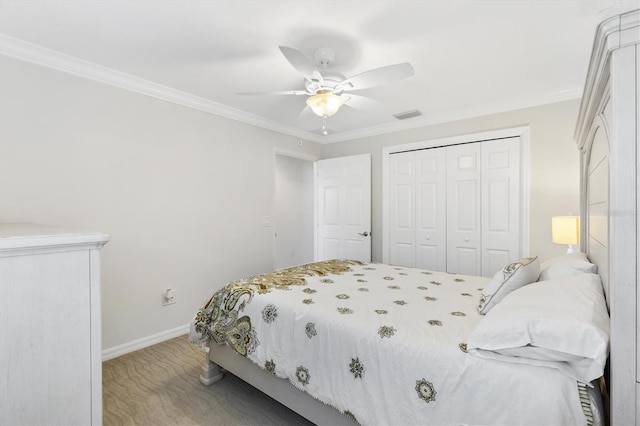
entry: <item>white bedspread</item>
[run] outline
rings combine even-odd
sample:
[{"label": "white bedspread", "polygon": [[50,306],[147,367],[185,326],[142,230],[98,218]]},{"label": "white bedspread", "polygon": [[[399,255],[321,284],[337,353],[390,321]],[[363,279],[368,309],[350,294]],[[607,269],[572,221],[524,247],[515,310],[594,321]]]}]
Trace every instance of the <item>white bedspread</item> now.
[{"label": "white bedspread", "polygon": [[528,424],[532,425],[587,424],[578,393],[577,383],[554,369],[521,365],[474,357],[466,353],[467,338],[481,318],[477,311],[480,291],[489,279],[480,277],[464,276],[377,264],[350,264],[347,271],[323,275],[305,274],[302,280],[282,280],[274,285],[262,276],[228,285],[214,296],[197,315],[192,328],[192,340],[202,342],[211,339],[229,344],[261,367],[291,381],[294,385],[365,425],[471,424],[494,425]]}]

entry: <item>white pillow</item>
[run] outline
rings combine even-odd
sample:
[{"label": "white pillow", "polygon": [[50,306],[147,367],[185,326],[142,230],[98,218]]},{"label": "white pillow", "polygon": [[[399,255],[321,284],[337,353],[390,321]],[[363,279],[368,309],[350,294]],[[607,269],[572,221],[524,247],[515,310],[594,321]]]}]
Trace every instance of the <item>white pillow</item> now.
[{"label": "white pillow", "polygon": [[523,258],[517,261],[507,265],[504,268],[497,272],[482,292],[478,308],[479,313],[483,315],[487,313],[494,306],[508,294],[517,289],[538,280],[540,269],[540,265],[536,257],[531,258]]},{"label": "white pillow", "polygon": [[480,321],[468,339],[468,352],[473,355],[497,360],[559,369],[566,375],[587,384],[593,380],[602,376],[608,353],[609,337],[609,317],[599,276],[594,274],[579,274],[556,280],[541,281],[524,287],[510,294]]},{"label": "white pillow", "polygon": [[571,253],[556,257],[542,263],[540,269],[540,274],[539,281],[555,279],[561,278],[567,276],[584,273],[597,273],[597,265],[590,263],[585,253],[578,252],[576,253]]}]

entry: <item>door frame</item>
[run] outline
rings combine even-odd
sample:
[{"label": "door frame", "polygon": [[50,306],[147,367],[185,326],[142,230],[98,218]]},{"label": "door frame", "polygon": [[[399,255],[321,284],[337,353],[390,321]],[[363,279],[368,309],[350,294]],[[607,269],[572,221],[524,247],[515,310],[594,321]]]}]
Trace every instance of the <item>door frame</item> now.
[{"label": "door frame", "polygon": [[389,156],[395,153],[432,148],[442,147],[459,144],[477,142],[514,137],[520,137],[521,148],[520,153],[520,188],[522,196],[520,200],[520,252],[522,257],[529,256],[530,231],[530,126],[520,126],[516,127],[484,132],[480,132],[403,144],[384,147],[382,153],[382,247],[383,263],[389,263],[389,243],[390,239],[389,212]]},{"label": "door frame", "polygon": [[[272,160],[273,162],[273,172],[272,176],[273,180],[273,185],[271,209],[272,226],[271,230],[272,246],[272,268],[276,269],[276,237],[275,226],[277,225],[276,208],[276,193],[277,189],[276,184],[276,167],[277,163],[276,159],[277,155],[290,157],[314,163],[314,169],[315,167],[315,161],[320,160],[322,157],[313,154],[294,151],[279,147],[274,147]],[[315,183],[314,181],[312,190],[314,191],[314,216],[312,219],[314,223],[314,230],[315,228],[315,212],[317,203],[315,197]],[[315,238],[315,230],[314,233],[314,252],[316,243]]]}]

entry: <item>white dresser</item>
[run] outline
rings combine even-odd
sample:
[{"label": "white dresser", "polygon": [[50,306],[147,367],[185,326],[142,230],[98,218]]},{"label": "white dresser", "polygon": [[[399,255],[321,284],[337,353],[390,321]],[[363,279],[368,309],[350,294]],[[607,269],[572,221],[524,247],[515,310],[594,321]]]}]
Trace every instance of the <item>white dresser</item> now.
[{"label": "white dresser", "polygon": [[87,232],[76,232],[33,224],[0,224],[0,425],[49,424],[84,424],[102,424],[101,318],[100,299],[100,248],[109,240],[106,234]]}]

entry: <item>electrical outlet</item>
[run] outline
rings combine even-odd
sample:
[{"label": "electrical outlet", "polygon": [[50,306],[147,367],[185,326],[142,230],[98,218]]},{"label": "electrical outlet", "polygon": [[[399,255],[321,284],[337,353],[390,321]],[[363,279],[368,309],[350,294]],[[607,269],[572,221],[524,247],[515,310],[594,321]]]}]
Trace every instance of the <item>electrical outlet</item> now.
[{"label": "electrical outlet", "polygon": [[165,290],[162,294],[162,306],[165,306],[176,303],[175,294],[175,290],[174,290],[170,288]]}]

